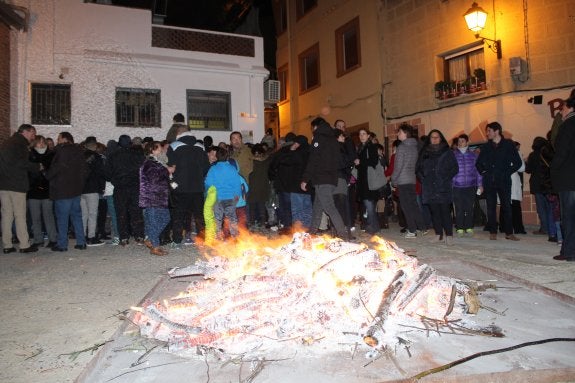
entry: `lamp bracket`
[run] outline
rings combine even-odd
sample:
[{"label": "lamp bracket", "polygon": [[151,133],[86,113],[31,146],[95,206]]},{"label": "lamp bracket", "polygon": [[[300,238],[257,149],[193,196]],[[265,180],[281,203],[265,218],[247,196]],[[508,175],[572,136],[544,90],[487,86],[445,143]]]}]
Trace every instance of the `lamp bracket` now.
[{"label": "lamp bracket", "polygon": [[487,44],[490,49],[497,54],[497,59],[501,59],[502,55],[501,40],[496,40],[483,37],[478,34],[474,34],[477,39],[481,39],[483,42],[487,41],[492,43],[493,44],[487,43]]}]

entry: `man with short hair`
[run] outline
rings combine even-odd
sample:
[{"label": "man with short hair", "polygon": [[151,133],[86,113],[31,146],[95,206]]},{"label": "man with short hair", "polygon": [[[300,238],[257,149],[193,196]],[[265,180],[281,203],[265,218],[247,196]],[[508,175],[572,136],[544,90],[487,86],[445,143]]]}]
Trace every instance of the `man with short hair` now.
[{"label": "man with short hair", "polygon": [[350,239],[349,233],[347,233],[343,220],[335,205],[333,196],[337,183],[339,161],[336,160],[340,155],[340,145],[336,138],[330,125],[322,118],[318,117],[311,122],[313,133],[313,138],[308,161],[306,168],[302,176],[302,180],[300,186],[302,190],[306,191],[309,183],[313,182],[315,193],[310,231],[311,234],[317,234],[321,222],[322,212],[325,212],[329,217],[338,237],[345,239]]},{"label": "man with short hair", "polygon": [[243,143],[243,137],[241,133],[237,131],[235,131],[230,134],[230,143],[231,149],[230,154],[230,158],[236,161],[237,167],[238,165],[240,175],[247,181],[249,180],[249,175],[253,169],[253,157],[251,153],[251,149]]},{"label": "man with short hair", "polygon": [[173,116],[173,123],[168,132],[166,136],[166,141],[170,144],[176,140],[177,138],[177,130],[182,126],[186,126],[185,122],[185,118],[183,114],[182,113],[178,113]]},{"label": "man with short hair", "polygon": [[52,247],[52,251],[63,252],[68,250],[68,226],[71,220],[76,240],[75,249],[86,250],[86,241],[82,217],[81,204],[80,200],[88,172],[83,150],[79,146],[74,144],[73,136],[68,132],[61,132],[58,136],[53,160],[46,176],[50,183],[50,197],[54,202],[55,217],[57,222],[58,234],[57,244]]},{"label": "man with short hair", "polygon": [[486,125],[486,134],[489,141],[481,146],[480,153],[477,159],[476,167],[482,177],[482,181],[487,204],[487,213],[488,219],[487,226],[490,232],[490,240],[497,240],[497,223],[496,210],[498,197],[500,202],[500,213],[504,226],[505,238],[510,240],[517,241],[520,239],[513,234],[511,204],[511,175],[519,169],[522,165],[522,160],[512,141],[504,138],[502,131],[502,126],[497,122],[493,122]]},{"label": "man with short hair", "polygon": [[555,142],[555,154],[551,163],[551,179],[554,190],[558,192],[560,201],[561,213],[561,222],[563,237],[563,241],[560,254],[554,257],[555,260],[563,260],[575,262],[575,178],[573,174],[575,167],[575,152],[573,149],[575,145],[575,88],[571,93],[570,97],[565,101],[561,111],[563,122],[558,129],[557,138]]},{"label": "man with short hair", "polygon": [[15,221],[16,233],[20,246],[19,253],[28,253],[38,251],[37,246],[30,246],[26,220],[26,194],[29,188],[29,181],[28,172],[37,172],[41,170],[40,164],[31,162],[29,158],[29,145],[35,139],[36,133],[34,126],[27,124],[22,124],[14,134],[0,147],[0,194],[3,253],[8,254],[16,251],[12,244],[12,225]]}]

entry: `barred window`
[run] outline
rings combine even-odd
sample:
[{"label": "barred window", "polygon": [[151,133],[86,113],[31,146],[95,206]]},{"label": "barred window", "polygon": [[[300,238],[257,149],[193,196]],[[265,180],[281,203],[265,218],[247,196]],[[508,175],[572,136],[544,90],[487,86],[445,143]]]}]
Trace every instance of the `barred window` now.
[{"label": "barred window", "polygon": [[224,92],[201,90],[187,90],[187,103],[188,125],[190,129],[219,130],[226,130],[231,131],[231,94],[228,92]]},{"label": "barred window", "polygon": [[31,83],[31,123],[41,125],[70,125],[71,121],[71,86],[68,84],[47,84]]},{"label": "barred window", "polygon": [[116,88],[116,126],[123,127],[161,127],[161,103],[160,90],[152,89],[124,88]]}]

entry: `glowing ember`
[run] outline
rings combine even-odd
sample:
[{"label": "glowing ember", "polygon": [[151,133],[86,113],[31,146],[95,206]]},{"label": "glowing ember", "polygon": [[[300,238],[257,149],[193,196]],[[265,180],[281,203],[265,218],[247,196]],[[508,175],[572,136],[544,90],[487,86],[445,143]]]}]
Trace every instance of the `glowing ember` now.
[{"label": "glowing ember", "polygon": [[326,237],[313,238],[304,233],[295,233],[290,243],[274,248],[261,246],[268,239],[253,237],[249,243],[238,243],[233,254],[225,254],[224,249],[217,249],[219,255],[185,268],[169,271],[172,277],[200,275],[204,278],[193,281],[183,293],[160,302],[148,303],[136,313],[134,320],[140,327],[142,335],[166,341],[172,351],[195,350],[196,346],[209,346],[230,353],[240,353],[258,349],[284,348],[286,340],[309,344],[319,341],[337,343],[343,337],[353,336],[373,348],[379,348],[396,341],[394,326],[424,317],[438,320],[459,319],[466,307],[462,296],[468,288],[452,279],[438,276],[429,265],[418,265],[417,260],[408,256],[394,244],[377,237],[371,239],[377,244],[376,249],[370,249],[364,244],[349,243]]}]

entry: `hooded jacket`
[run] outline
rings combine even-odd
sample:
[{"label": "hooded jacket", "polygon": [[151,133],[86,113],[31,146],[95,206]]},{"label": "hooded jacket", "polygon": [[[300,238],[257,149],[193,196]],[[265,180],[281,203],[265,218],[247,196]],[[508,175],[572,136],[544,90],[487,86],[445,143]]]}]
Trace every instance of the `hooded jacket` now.
[{"label": "hooded jacket", "polygon": [[107,160],[105,169],[106,179],[113,184],[115,188],[139,188],[139,170],[144,161],[145,157],[142,151],[133,147],[120,147],[107,158]]},{"label": "hooded jacket", "polygon": [[310,182],[316,185],[328,184],[337,185],[338,179],[338,171],[339,163],[338,159],[340,155],[340,145],[335,136],[332,128],[327,122],[321,121],[316,128],[313,134],[313,138],[310,151],[309,159],[306,168],[302,177],[302,181],[306,182]]}]

